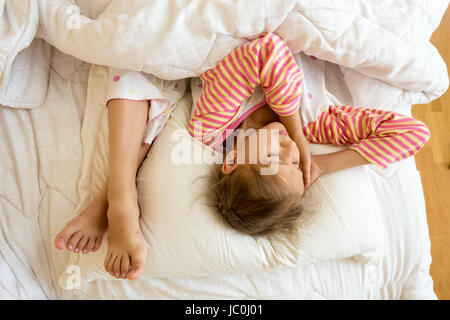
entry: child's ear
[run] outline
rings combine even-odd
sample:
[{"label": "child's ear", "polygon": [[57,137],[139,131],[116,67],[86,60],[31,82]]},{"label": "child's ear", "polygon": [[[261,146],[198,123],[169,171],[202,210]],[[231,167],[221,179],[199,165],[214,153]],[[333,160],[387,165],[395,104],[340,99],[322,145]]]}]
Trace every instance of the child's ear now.
[{"label": "child's ear", "polygon": [[231,151],[227,154],[221,169],[222,173],[226,175],[230,174],[236,169],[237,165],[237,154],[235,150]]}]

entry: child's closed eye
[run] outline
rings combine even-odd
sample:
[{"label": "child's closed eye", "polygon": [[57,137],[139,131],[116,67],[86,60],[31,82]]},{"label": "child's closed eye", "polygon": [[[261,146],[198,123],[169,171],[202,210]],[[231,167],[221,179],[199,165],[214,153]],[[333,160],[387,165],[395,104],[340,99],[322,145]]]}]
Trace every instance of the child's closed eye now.
[{"label": "child's closed eye", "polygon": [[279,163],[280,159],[279,154],[271,153],[272,154],[268,154],[268,156],[267,156],[269,160],[274,161],[278,161]]},{"label": "child's closed eye", "polygon": [[[267,156],[270,161],[272,161],[281,162],[279,154],[273,153],[271,153]],[[300,163],[298,161],[295,161],[291,162],[297,169],[300,169]]]}]

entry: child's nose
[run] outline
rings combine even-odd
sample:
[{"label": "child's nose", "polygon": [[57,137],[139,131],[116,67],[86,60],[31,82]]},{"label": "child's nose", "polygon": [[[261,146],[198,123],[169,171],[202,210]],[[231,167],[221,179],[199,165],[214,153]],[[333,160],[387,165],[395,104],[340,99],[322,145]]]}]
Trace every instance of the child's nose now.
[{"label": "child's nose", "polygon": [[291,161],[297,161],[298,155],[298,149],[294,141],[289,139],[290,140],[286,140],[282,143],[283,147],[286,151],[287,160]]}]

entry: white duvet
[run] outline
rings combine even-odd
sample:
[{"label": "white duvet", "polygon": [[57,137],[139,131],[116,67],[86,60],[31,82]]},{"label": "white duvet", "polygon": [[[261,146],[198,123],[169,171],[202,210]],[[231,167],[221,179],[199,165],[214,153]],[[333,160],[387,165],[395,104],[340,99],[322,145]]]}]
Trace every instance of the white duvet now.
[{"label": "white duvet", "polygon": [[[92,284],[82,292],[64,293],[55,288],[56,277],[63,267],[65,256],[55,256],[49,231],[49,219],[67,219],[80,199],[75,186],[79,176],[82,151],[78,133],[81,119],[86,86],[76,80],[77,72],[66,72],[80,62],[74,58],[50,59],[48,48],[43,42],[35,42],[26,50],[35,36],[41,37],[60,50],[86,62],[149,72],[166,79],[174,79],[197,75],[213,65],[233,48],[264,31],[274,31],[285,39],[293,52],[300,51],[342,66],[331,74],[337,81],[345,100],[361,106],[370,105],[390,109],[405,105],[428,102],[440,96],[449,87],[446,67],[435,48],[429,42],[429,37],[440,21],[449,1],[366,1],[362,0],[346,1],[213,1],[203,0],[181,1],[126,1],[122,0],[78,1],[83,12],[92,16],[78,16],[74,2],[55,0],[0,0],[0,104],[14,108],[39,108],[46,94],[45,109],[27,110],[2,109],[0,121],[2,132],[0,144],[8,153],[2,154],[1,163],[2,174],[0,196],[2,227],[0,266],[6,275],[15,275],[1,285],[7,295],[37,298],[74,297],[137,297],[146,290],[146,297],[161,298],[239,297],[352,298],[434,298],[428,272],[430,260],[425,214],[419,180],[413,164],[409,161],[397,171],[377,180],[378,172],[373,173],[375,188],[384,212],[385,241],[396,244],[387,252],[383,264],[366,268],[347,260],[318,264],[310,267],[235,277],[161,280],[155,279],[134,284],[99,282]],[[317,274],[340,274],[339,279],[328,278]],[[44,90],[50,74],[50,92]],[[224,290],[218,294],[217,283]],[[47,69],[51,60],[54,70]],[[411,240],[410,234],[420,235]]]},{"label": "white duvet", "polygon": [[[405,0],[401,1],[357,0],[338,1],[322,0],[270,0],[220,1],[200,0],[178,1],[113,0],[95,21],[81,17],[79,25],[74,22],[76,18],[66,9],[63,1],[55,0],[40,1],[40,14],[44,38],[63,51],[87,62],[147,72],[164,79],[175,79],[196,76],[211,67],[239,44],[266,31],[275,31],[286,41],[293,52],[303,51],[307,54],[353,69],[345,71],[347,84],[351,82],[361,74],[390,84],[398,88],[397,93],[390,92],[385,101],[354,101],[361,106],[374,103],[393,104],[405,104],[425,102],[440,96],[449,85],[445,66],[437,51],[428,40],[442,14],[447,2],[441,1]],[[373,79],[363,84],[364,91],[368,91],[374,85],[381,85]]]},{"label": "white duvet", "polygon": [[[437,51],[429,41],[431,33],[437,26],[448,4],[448,0],[349,0],[343,1],[321,0],[243,0],[239,1],[183,0],[158,1],[140,0],[121,0],[79,1],[83,12],[99,16],[94,20],[80,14],[75,1],[63,0],[0,0],[4,20],[0,28],[1,41],[0,46],[0,86],[5,86],[11,75],[14,59],[20,50],[29,46],[35,32],[63,52],[90,63],[148,72],[164,79],[176,79],[195,76],[208,69],[239,44],[266,31],[274,31],[284,38],[294,53],[300,51],[343,66],[345,80],[354,98],[354,103],[362,106],[374,104],[385,106],[402,104],[425,103],[438,97],[448,88],[448,77],[445,64]],[[0,96],[0,102],[7,105],[8,99]]]}]

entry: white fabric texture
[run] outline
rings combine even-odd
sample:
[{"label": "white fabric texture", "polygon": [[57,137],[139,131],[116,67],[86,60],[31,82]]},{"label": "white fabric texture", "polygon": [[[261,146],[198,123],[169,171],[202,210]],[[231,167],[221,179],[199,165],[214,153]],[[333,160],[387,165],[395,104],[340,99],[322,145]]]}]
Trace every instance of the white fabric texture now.
[{"label": "white fabric texture", "polygon": [[41,40],[33,40],[38,29],[39,22],[37,2],[33,1],[20,1],[0,0],[0,104],[19,108],[34,108],[42,105],[46,98],[51,50],[49,44]]},{"label": "white fabric texture", "polygon": [[80,201],[77,191],[76,184],[79,178],[82,152],[80,133],[82,120],[84,116],[89,65],[52,49],[51,69],[49,73],[49,84],[44,104],[37,108],[27,109],[0,107],[0,226],[0,263],[2,270],[0,276],[1,298],[18,299],[57,299],[55,275],[59,259],[64,263],[67,258],[62,252],[56,255],[52,248],[54,234],[50,234],[49,224],[67,221],[66,215],[72,213],[75,205]]}]

